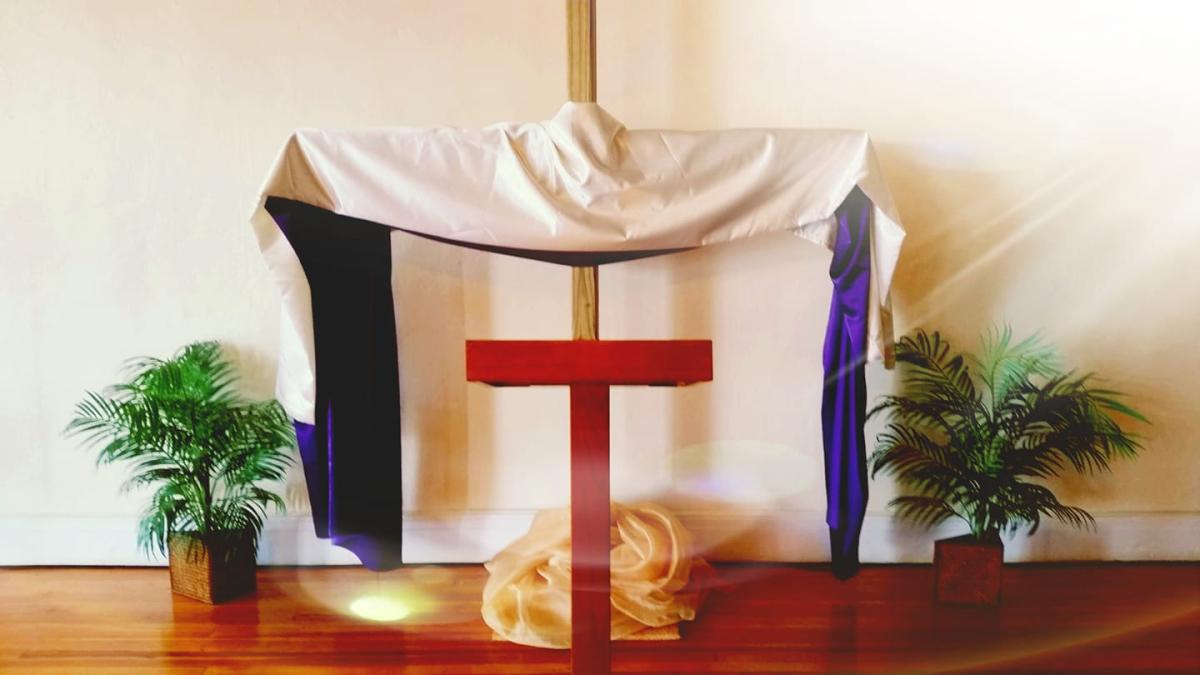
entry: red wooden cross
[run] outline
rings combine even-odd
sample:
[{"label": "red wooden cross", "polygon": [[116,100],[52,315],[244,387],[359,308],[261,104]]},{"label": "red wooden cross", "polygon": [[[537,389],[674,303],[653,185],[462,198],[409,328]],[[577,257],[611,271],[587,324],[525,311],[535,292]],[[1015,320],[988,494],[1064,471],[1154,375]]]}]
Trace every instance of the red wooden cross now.
[{"label": "red wooden cross", "polygon": [[647,341],[575,340],[567,341],[468,341],[466,345],[466,379],[498,386],[561,385],[570,386],[571,444],[572,621],[572,673],[607,673],[610,669],[610,550],[609,427],[609,387],[613,385],[679,386],[712,380],[712,343],[704,340]]}]

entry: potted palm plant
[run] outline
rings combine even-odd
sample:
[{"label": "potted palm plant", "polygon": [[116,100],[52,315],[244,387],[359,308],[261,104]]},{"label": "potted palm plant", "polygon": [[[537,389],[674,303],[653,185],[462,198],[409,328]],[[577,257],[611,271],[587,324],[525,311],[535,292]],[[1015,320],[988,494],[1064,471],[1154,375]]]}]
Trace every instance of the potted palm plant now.
[{"label": "potted palm plant", "polygon": [[1113,415],[1146,422],[1142,415],[1121,401],[1123,394],[1095,386],[1095,377],[1062,370],[1056,352],[1036,335],[1015,343],[1008,327],[984,335],[979,356],[954,352],[938,332],[919,331],[898,341],[896,356],[902,367],[902,392],[884,397],[868,416],[883,412],[890,418],[870,459],[872,474],[892,474],[912,493],[895,498],[890,504],[897,514],[929,528],[954,517],[969,524],[970,534],[935,542],[936,598],[947,603],[990,604],[999,599],[1003,546],[1001,538],[1026,527],[1032,536],[1045,515],[1078,528],[1094,528],[1094,518],[1081,508],[1061,504],[1045,481],[1069,470],[1085,474],[1109,470],[1112,459],[1135,456],[1141,447],[1135,435],[1125,432]]},{"label": "potted palm plant", "polygon": [[82,436],[86,445],[99,446],[97,464],[130,463],[133,473],[123,486],[127,490],[153,485],[154,492],[139,524],[138,543],[146,553],[168,556],[173,591],[213,604],[254,591],[257,543],[269,506],[283,510],[283,500],[261,484],[283,478],[289,466],[295,439],[291,423],[277,401],[247,402],[236,392],[237,376],[216,342],[198,342],[182,348],[171,359],[139,358],[128,363],[128,380],[98,392],[87,392],[66,429],[66,434]]}]

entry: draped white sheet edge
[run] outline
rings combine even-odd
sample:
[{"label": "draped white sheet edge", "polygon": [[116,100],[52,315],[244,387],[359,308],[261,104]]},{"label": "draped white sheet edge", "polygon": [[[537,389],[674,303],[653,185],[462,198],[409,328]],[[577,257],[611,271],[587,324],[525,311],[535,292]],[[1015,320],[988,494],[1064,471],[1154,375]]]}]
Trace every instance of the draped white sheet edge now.
[{"label": "draped white sheet edge", "polygon": [[298,130],[289,138],[262,187],[251,221],[264,256],[283,296],[276,395],[293,419],[313,424],[316,380],[310,288],[297,256],[264,207],[268,196],[296,200],[346,216],[459,242],[538,251],[664,251],[711,245],[784,229],[832,250],[835,210],[857,185],[872,202],[870,309],[868,359],[892,363],[891,283],[905,233],[865,131],[762,129],[707,131],[628,130],[595,103],[566,103],[551,121],[536,123],[502,123],[479,129],[439,128],[389,128],[353,131]]}]

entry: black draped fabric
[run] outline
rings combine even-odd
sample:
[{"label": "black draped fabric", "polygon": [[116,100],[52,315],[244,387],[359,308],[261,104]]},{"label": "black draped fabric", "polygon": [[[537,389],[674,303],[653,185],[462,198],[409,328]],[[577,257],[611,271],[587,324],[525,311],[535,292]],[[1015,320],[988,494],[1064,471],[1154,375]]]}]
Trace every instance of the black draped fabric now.
[{"label": "black draped fabric", "polygon": [[295,201],[269,197],[266,207],[296,252],[311,289],[316,366],[315,424],[295,423],[317,536],[353,551],[366,567],[377,571],[401,565],[402,496],[399,380],[391,272],[390,227],[348,218]]}]

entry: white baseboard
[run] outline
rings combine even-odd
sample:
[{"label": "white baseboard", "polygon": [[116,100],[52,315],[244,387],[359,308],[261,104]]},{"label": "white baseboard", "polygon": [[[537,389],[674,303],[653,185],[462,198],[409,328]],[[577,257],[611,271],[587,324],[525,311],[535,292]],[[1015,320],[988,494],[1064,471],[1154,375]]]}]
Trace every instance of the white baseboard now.
[{"label": "white baseboard", "polygon": [[[1200,513],[1174,512],[1096,513],[1097,527],[1095,532],[1076,530],[1055,521],[1045,521],[1033,537],[1019,534],[1005,541],[1005,560],[1010,562],[1083,561],[1200,560]],[[828,562],[828,532],[822,513],[780,510],[754,513],[680,513],[680,517],[710,558],[717,560],[748,560],[814,562]],[[932,563],[933,540],[967,533],[966,526],[960,523],[948,523],[929,532],[885,514],[867,514],[860,543],[860,560],[866,563]]]},{"label": "white baseboard", "polygon": [[[1018,535],[1006,543],[1005,559],[1011,562],[1080,560],[1200,560],[1200,513],[1145,512],[1097,514],[1097,532],[1077,531],[1050,521],[1033,537]],[[135,546],[136,517],[0,516],[0,566],[51,565],[163,565],[162,559],[147,560]],[[821,513],[812,511],[732,509],[716,512],[678,512],[704,556],[714,560],[817,562],[828,561],[828,536]],[[410,563],[473,563],[485,561],[529,528],[534,511],[459,512],[404,516],[404,559]],[[293,515],[269,519],[264,531],[258,558],[263,565],[358,565],[354,554],[316,538],[308,515]],[[861,560],[870,563],[918,563],[931,561],[933,539],[962,533],[956,524],[927,533],[882,514],[867,516],[860,549]]]},{"label": "white baseboard", "polygon": [[[146,558],[136,546],[136,516],[75,517],[65,516],[0,516],[0,566],[69,565],[131,566],[166,565],[165,558]],[[403,546],[405,562],[482,562],[528,529],[535,512],[456,512],[435,516],[404,516]],[[360,562],[354,554],[315,536],[311,517],[306,514],[271,517],[264,526],[257,558],[262,565],[356,565]]]}]

